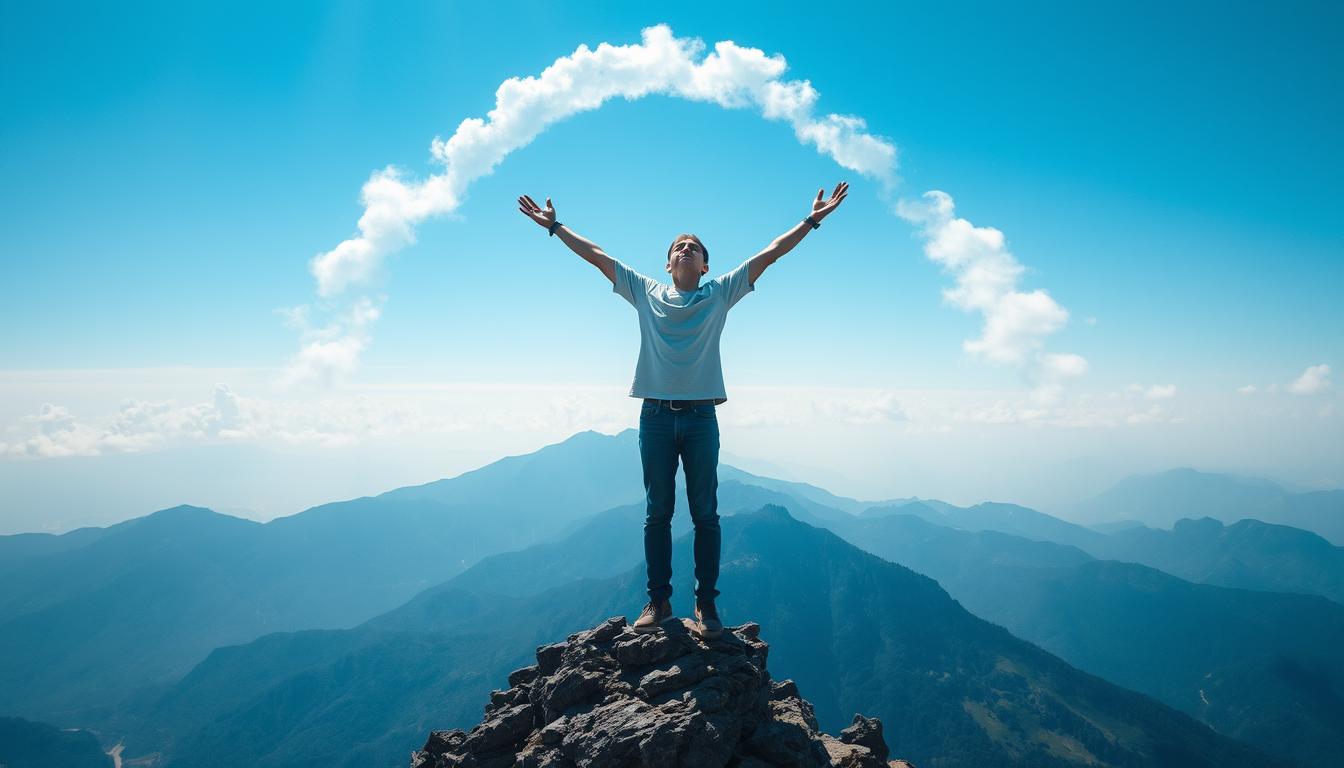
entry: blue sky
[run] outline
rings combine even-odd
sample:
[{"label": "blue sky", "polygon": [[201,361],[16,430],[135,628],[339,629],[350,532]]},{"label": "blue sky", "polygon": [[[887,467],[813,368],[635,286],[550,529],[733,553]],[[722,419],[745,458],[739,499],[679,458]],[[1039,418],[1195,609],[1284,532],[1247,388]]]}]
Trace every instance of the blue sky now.
[{"label": "blue sky", "polygon": [[[847,178],[852,193],[831,219],[767,272],[724,333],[729,399],[735,386],[859,387],[890,391],[1030,390],[1030,372],[967,355],[962,342],[980,335],[983,318],[943,301],[954,279],[924,254],[916,229],[891,212],[892,203],[937,188],[955,198],[956,215],[1001,231],[1023,272],[1020,290],[1043,290],[1069,314],[1044,347],[1087,359],[1087,373],[1068,384],[1069,397],[1175,385],[1170,413],[1248,385],[1283,390],[1321,364],[1339,375],[1344,324],[1344,234],[1340,227],[1341,10],[1334,4],[1192,5],[879,5],[851,8],[772,4],[644,10],[628,4],[298,3],[199,8],[167,3],[14,9],[0,35],[3,78],[0,347],[3,370],[283,369],[302,343],[277,310],[304,304],[321,310],[307,262],[355,233],[361,184],[389,164],[418,179],[442,169],[429,155],[430,140],[492,110],[500,82],[536,74],[580,45],[639,43],[641,29],[664,22],[677,37],[732,42],[787,59],[786,79],[807,79],[819,94],[816,112],[861,116],[869,132],[897,146],[899,184],[885,201],[876,182],[841,166],[758,112],[658,96],[610,103],[557,123],[472,185],[456,212],[419,223],[416,242],[387,256],[369,288],[384,299],[356,371],[336,392],[378,382],[504,381],[538,385],[627,387],[638,347],[633,315],[599,274],[515,210],[517,194],[552,198],[562,221],[645,274],[660,276],[666,246],[678,231],[697,231],[711,250],[711,275],[732,268],[804,216],[817,189]],[[0,394],[0,414],[20,441],[22,419],[71,391],[13,377]],[[1303,427],[1323,442],[1341,433],[1328,371]],[[152,398],[134,388],[138,373],[121,390],[83,383],[90,421],[98,399]],[[1341,481],[1339,448],[1315,461],[1312,478]],[[173,395],[208,402],[210,388]],[[1202,439],[1213,443],[1223,426],[1212,421]],[[1228,414],[1257,401],[1233,397]],[[1221,464],[1254,470],[1253,457]]]}]

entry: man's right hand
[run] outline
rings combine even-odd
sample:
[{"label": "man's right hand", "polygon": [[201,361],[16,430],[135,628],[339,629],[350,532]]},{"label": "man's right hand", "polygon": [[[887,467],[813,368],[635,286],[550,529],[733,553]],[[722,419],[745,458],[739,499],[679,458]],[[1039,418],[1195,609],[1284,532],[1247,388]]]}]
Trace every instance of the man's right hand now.
[{"label": "man's right hand", "polygon": [[548,229],[556,220],[556,212],[552,206],[550,198],[546,198],[546,206],[543,210],[527,194],[518,198],[520,210],[539,225]]}]

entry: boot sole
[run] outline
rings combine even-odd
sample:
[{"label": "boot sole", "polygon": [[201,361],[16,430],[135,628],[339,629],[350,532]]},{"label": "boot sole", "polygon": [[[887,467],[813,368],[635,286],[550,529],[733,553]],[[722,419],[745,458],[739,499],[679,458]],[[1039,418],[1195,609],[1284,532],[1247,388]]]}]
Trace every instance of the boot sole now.
[{"label": "boot sole", "polygon": [[721,629],[711,630],[707,629],[699,622],[692,620],[689,623],[689,628],[694,635],[700,638],[707,639],[716,639],[722,636],[723,630]]},{"label": "boot sole", "polygon": [[631,625],[634,632],[642,634],[652,633],[664,628],[664,625],[678,621],[677,617],[673,616],[669,616],[664,619],[658,624],[650,626],[643,626],[643,627]]}]

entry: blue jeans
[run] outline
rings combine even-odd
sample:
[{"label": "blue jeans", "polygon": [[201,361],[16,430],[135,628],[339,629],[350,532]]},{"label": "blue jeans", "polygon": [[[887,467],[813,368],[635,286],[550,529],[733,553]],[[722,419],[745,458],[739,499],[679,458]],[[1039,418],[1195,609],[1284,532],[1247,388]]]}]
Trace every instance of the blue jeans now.
[{"label": "blue jeans", "polygon": [[674,510],[676,474],[679,456],[685,476],[688,502],[694,527],[694,555],[697,598],[712,600],[720,593],[715,587],[720,563],[721,537],[717,504],[719,440],[718,422],[714,404],[688,406],[675,410],[666,402],[652,403],[644,402],[640,414],[639,442],[646,495],[646,514],[644,536],[649,598],[655,602],[671,598],[671,520]]}]

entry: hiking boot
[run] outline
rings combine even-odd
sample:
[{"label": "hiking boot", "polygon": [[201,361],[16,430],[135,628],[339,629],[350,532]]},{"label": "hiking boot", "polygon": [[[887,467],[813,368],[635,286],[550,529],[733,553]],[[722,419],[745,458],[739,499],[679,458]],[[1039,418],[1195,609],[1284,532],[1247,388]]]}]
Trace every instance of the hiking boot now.
[{"label": "hiking boot", "polygon": [[657,631],[663,625],[676,621],[676,617],[673,616],[670,601],[664,600],[659,604],[655,605],[654,601],[649,601],[644,607],[642,612],[633,625],[633,631],[640,633],[649,633]]},{"label": "hiking boot", "polygon": [[697,636],[708,639],[718,638],[722,634],[723,626],[718,616],[714,601],[711,599],[707,600],[697,599],[694,613],[695,621],[692,630]]}]

